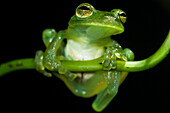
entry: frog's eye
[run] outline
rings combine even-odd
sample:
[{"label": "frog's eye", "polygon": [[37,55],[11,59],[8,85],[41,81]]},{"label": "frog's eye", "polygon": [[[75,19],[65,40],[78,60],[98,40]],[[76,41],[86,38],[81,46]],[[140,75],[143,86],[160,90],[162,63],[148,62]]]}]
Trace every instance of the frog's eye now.
[{"label": "frog's eye", "polygon": [[127,18],[126,15],[127,14],[123,11],[121,9],[118,13],[118,15],[122,23],[125,23]]},{"label": "frog's eye", "polygon": [[85,18],[91,16],[93,13],[94,7],[91,5],[87,3],[82,3],[84,4],[81,4],[77,7],[76,12],[76,16],[80,17],[81,18]]},{"label": "frog's eye", "polygon": [[123,24],[124,23],[125,23],[127,18],[126,15],[127,14],[123,11],[119,9],[113,9],[111,12],[116,15],[117,15],[117,16]]}]

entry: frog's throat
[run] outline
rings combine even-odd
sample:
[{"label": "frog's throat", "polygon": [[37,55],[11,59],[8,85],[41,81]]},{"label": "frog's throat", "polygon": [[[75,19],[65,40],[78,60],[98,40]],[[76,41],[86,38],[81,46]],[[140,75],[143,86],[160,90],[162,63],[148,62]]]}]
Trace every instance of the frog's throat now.
[{"label": "frog's throat", "polygon": [[113,35],[121,34],[124,30],[124,28],[120,28],[115,26],[107,25],[101,25],[91,24],[87,25],[89,24],[84,24],[80,26],[76,25],[78,26],[73,25],[75,26],[69,26],[67,30],[66,31],[66,35],[65,35],[69,40],[69,38],[75,40],[79,39],[83,37],[86,37],[86,38],[85,38],[82,40],[86,40],[86,39],[87,38],[87,42],[88,40],[89,42],[94,41],[98,41],[102,39],[103,38],[109,37]]}]

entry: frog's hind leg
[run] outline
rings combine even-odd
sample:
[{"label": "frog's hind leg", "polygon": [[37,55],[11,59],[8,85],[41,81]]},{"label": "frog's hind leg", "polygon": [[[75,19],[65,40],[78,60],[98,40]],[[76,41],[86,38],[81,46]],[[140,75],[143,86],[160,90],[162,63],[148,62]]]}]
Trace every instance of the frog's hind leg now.
[{"label": "frog's hind leg", "polygon": [[107,84],[108,84],[106,88],[100,93],[98,94],[95,100],[92,105],[93,109],[99,112],[102,111],[106,106],[107,108],[107,106],[116,95],[118,91],[119,84],[119,80],[120,78],[121,72],[113,71],[109,71],[108,73],[108,77],[106,77],[107,79]]}]

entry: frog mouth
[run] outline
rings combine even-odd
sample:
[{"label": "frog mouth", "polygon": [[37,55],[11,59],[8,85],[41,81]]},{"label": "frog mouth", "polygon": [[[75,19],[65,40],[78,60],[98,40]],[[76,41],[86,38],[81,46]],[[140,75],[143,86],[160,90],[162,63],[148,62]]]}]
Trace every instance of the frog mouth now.
[{"label": "frog mouth", "polygon": [[89,23],[91,24],[85,23],[87,24],[83,24],[80,26],[86,26],[87,28],[86,32],[90,33],[88,34],[93,34],[93,37],[96,33],[96,36],[103,37],[109,36],[113,35],[120,34],[123,32],[124,32],[124,27],[122,26],[119,27],[105,24],[95,23]]},{"label": "frog mouth", "polygon": [[[116,30],[122,31],[123,30],[124,31],[124,28],[122,26],[121,27],[117,27],[113,25],[101,24],[101,23],[90,23],[90,24],[87,23],[87,24],[84,24],[84,25],[87,25],[87,26],[105,27],[105,28],[115,29]],[[83,24],[82,25],[83,25]]]},{"label": "frog mouth", "polygon": [[117,25],[113,25],[114,23],[111,24],[107,23],[109,24],[103,23],[81,23],[81,25],[77,24],[74,24],[74,26],[81,26],[82,28],[85,27],[87,29],[89,30],[87,31],[91,30],[91,34],[93,30],[93,33],[98,32],[102,32],[106,34],[113,35],[119,34],[123,32],[124,32],[124,28],[123,25],[119,24]]}]

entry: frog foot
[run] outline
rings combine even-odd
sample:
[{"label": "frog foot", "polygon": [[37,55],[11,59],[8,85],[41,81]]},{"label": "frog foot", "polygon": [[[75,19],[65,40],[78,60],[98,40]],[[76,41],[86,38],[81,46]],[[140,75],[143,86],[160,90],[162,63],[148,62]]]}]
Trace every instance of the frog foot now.
[{"label": "frog foot", "polygon": [[75,74],[69,71],[62,65],[61,66],[61,62],[59,60],[58,63],[59,64],[57,68],[55,69],[58,69],[58,73],[62,75],[64,75],[72,81],[73,80],[76,78],[77,78],[77,74]]},{"label": "frog foot", "polygon": [[49,63],[45,63],[45,67],[44,64],[44,62],[43,51],[38,51],[36,52],[35,61],[35,66],[37,71],[48,77],[52,77],[52,73],[46,71],[45,69],[47,68],[49,71],[54,72],[58,71],[59,74],[64,75],[70,79],[70,80],[74,80],[77,76],[76,74],[69,72],[71,71],[66,70],[64,66],[63,66],[59,60],[51,60],[47,62]]},{"label": "frog foot", "polygon": [[116,69],[116,60],[119,59],[125,61],[127,61],[127,59],[125,55],[124,56],[124,52],[121,48],[109,47],[105,50],[107,51],[104,53],[104,60],[102,64],[103,64],[103,69],[106,70]]},{"label": "frog foot", "polygon": [[35,69],[39,72],[43,74],[43,75],[48,77],[52,77],[52,74],[46,71],[44,66],[43,65],[43,51],[40,50],[36,52],[35,59]]}]

